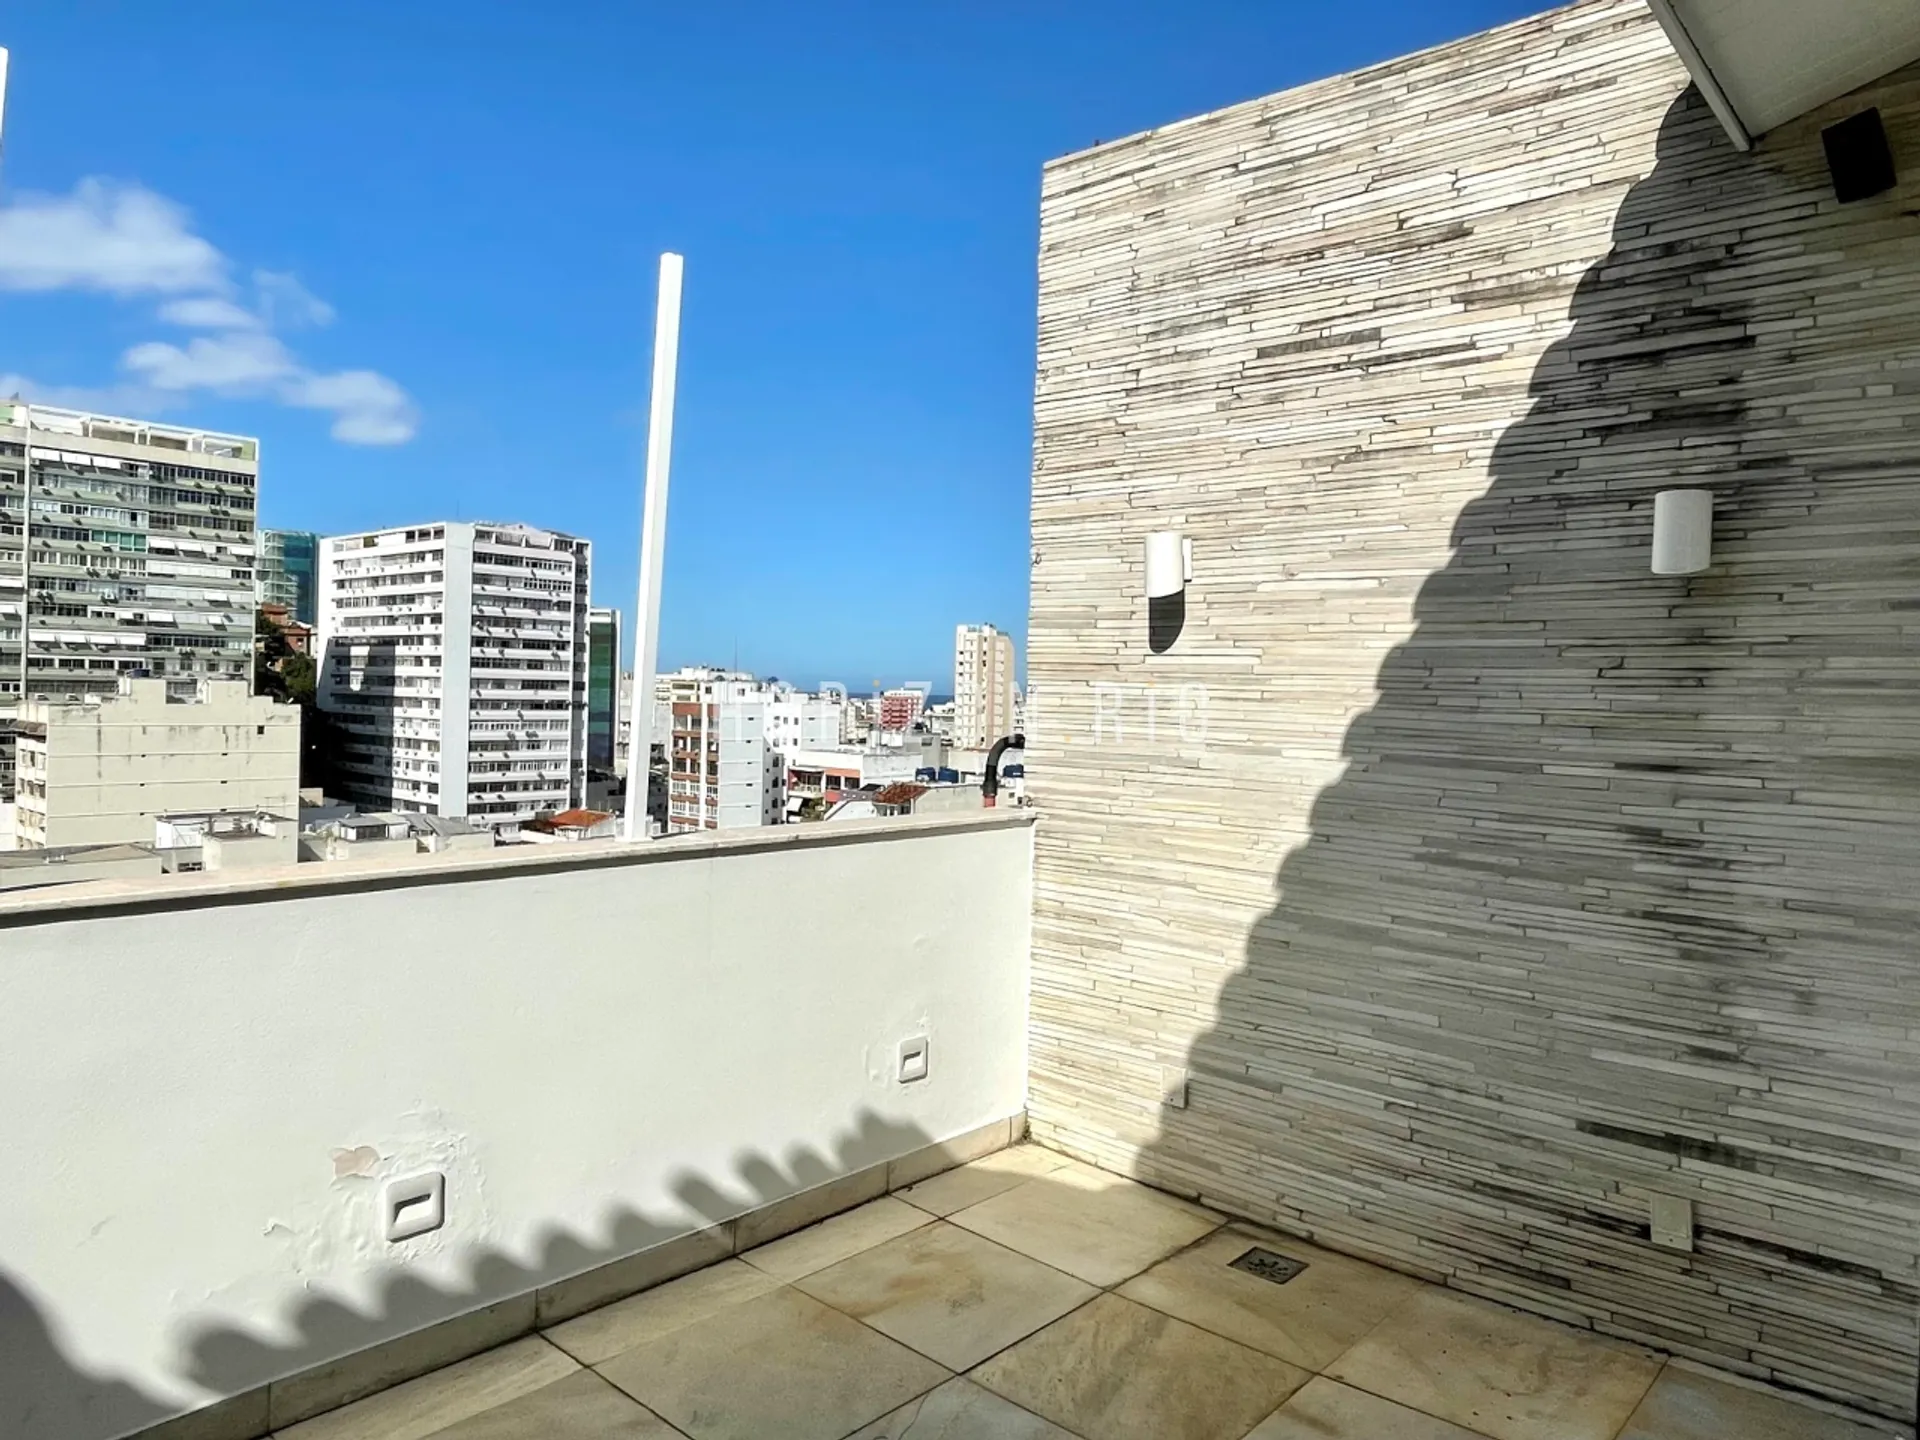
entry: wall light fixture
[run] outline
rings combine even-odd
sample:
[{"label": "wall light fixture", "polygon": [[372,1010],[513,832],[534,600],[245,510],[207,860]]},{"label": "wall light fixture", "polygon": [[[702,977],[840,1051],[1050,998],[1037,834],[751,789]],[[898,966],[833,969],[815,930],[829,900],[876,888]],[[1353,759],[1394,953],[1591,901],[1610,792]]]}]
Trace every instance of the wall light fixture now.
[{"label": "wall light fixture", "polygon": [[1677,489],[1658,492],[1655,497],[1651,569],[1655,575],[1689,575],[1705,571],[1711,565],[1712,515],[1712,492],[1704,489]]}]

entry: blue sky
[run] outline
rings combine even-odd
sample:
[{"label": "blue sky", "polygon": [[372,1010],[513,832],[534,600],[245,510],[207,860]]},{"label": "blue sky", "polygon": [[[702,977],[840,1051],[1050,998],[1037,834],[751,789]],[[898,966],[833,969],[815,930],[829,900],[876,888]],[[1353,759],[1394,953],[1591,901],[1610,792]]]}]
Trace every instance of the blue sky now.
[{"label": "blue sky", "polygon": [[1044,160],[1085,146],[1468,33],[1540,7],[1492,0],[1382,0],[1333,6],[1274,0],[814,4],[420,3],[113,5],[82,0],[16,0],[0,13],[0,44],[13,52],[0,193],[0,386],[263,437],[262,522],[326,532],[437,518],[510,518],[584,534],[596,543],[596,599],[632,611],[654,271],[661,249],[685,253],[687,274],[661,661],[731,661],[796,680],[949,680],[952,625],[986,619],[1024,635],[1038,183]]}]

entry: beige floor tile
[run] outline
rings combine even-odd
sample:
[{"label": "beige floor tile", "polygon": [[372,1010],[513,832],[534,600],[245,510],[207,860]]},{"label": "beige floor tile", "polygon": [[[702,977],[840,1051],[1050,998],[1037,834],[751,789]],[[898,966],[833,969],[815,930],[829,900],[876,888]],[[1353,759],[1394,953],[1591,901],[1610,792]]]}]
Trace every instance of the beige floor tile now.
[{"label": "beige floor tile", "polygon": [[1309,1377],[1305,1371],[1116,1296],[1103,1295],[972,1372],[974,1381],[1090,1440],[1239,1440]]},{"label": "beige floor tile", "polygon": [[284,1440],[421,1440],[457,1422],[512,1401],[580,1370],[576,1362],[538,1336],[529,1336],[276,1432]]},{"label": "beige floor tile", "polygon": [[1477,1433],[1319,1376],[1315,1378],[1247,1436],[1245,1440],[1483,1440]]},{"label": "beige floor tile", "polygon": [[432,1433],[432,1440],[678,1440],[678,1432],[594,1372],[584,1369],[531,1393]]},{"label": "beige floor tile", "polygon": [[695,1440],[836,1440],[944,1382],[950,1373],[931,1361],[801,1293],[783,1287],[724,1310],[601,1364],[601,1374]]},{"label": "beige floor tile", "polygon": [[1056,1170],[951,1215],[952,1222],[1098,1286],[1115,1285],[1207,1234],[1219,1225],[1220,1219],[1184,1202],[1090,1167]]},{"label": "beige floor tile", "polygon": [[1074,1164],[1069,1158],[1028,1143],[1009,1148],[898,1191],[898,1197],[928,1212],[943,1217],[1022,1184],[1028,1180]]},{"label": "beige floor tile", "polygon": [[957,1378],[859,1430],[847,1440],[1077,1440],[1066,1431],[963,1378]]},{"label": "beige floor tile", "polygon": [[565,1322],[546,1331],[547,1338],[583,1364],[595,1364],[705,1318],[725,1308],[762,1295],[777,1284],[770,1276],[737,1260],[727,1260],[709,1268]]},{"label": "beige floor tile", "polygon": [[1886,1440],[1887,1432],[1844,1419],[1780,1396],[1715,1379],[1671,1364],[1663,1371],[1622,1432],[1619,1440]]},{"label": "beige floor tile", "polygon": [[[1234,1226],[1220,1231],[1123,1285],[1119,1294],[1305,1368],[1318,1371],[1342,1354],[1399,1304],[1403,1304],[1423,1287],[1419,1280],[1249,1227]],[[1233,1268],[1230,1263],[1257,1245],[1307,1262],[1307,1268],[1288,1282],[1277,1284]]]},{"label": "beige floor tile", "polygon": [[1031,1175],[1044,1174],[1075,1163],[1070,1156],[1034,1143],[1023,1141],[976,1162],[984,1168],[999,1169],[1007,1172]]},{"label": "beige floor tile", "polygon": [[777,1279],[790,1282],[883,1243],[930,1221],[926,1213],[891,1197],[881,1198],[740,1255],[744,1262]]},{"label": "beige floor tile", "polygon": [[794,1283],[803,1291],[954,1370],[965,1370],[1039,1329],[1099,1293],[1092,1286],[951,1224],[935,1222]]},{"label": "beige floor tile", "polygon": [[1644,1350],[1481,1301],[1430,1288],[1419,1293],[1327,1369],[1328,1376],[1502,1440],[1612,1440],[1658,1374],[1662,1361]]}]

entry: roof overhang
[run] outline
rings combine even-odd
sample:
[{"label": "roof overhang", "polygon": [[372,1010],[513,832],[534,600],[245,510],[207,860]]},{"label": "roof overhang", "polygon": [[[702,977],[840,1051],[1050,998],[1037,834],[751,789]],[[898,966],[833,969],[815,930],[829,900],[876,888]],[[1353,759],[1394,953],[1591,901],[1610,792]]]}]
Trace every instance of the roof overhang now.
[{"label": "roof overhang", "polygon": [[1647,0],[1702,93],[1738,148],[1747,149],[1767,131],[1920,58],[1920,0]]}]

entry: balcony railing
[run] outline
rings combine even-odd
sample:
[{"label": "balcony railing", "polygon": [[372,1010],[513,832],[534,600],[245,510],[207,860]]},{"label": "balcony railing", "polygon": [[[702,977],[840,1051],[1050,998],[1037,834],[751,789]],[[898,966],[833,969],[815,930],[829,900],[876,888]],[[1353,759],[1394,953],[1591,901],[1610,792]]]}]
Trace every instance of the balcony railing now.
[{"label": "balcony railing", "polygon": [[[0,1428],[13,1440],[102,1440],[218,1402],[229,1435],[260,1434],[395,1379],[396,1337],[437,1326],[414,1371],[531,1328],[541,1296],[590,1271],[602,1293],[629,1260],[796,1194],[833,1195],[909,1152],[1015,1114],[1022,1107],[1030,841],[1025,814],[768,829],[628,845],[615,842],[446,853],[391,863],[83,884],[0,896],[0,983],[11,1040],[0,1051],[0,1150],[59,1159],[0,1191],[0,1376]],[[432,1234],[399,1243],[385,1238],[384,1186],[421,1175],[443,1177],[446,1219]],[[903,1040],[937,1035],[930,1077],[904,1086],[891,1072]],[[835,915],[833,927],[794,926],[798,908]]]}]

